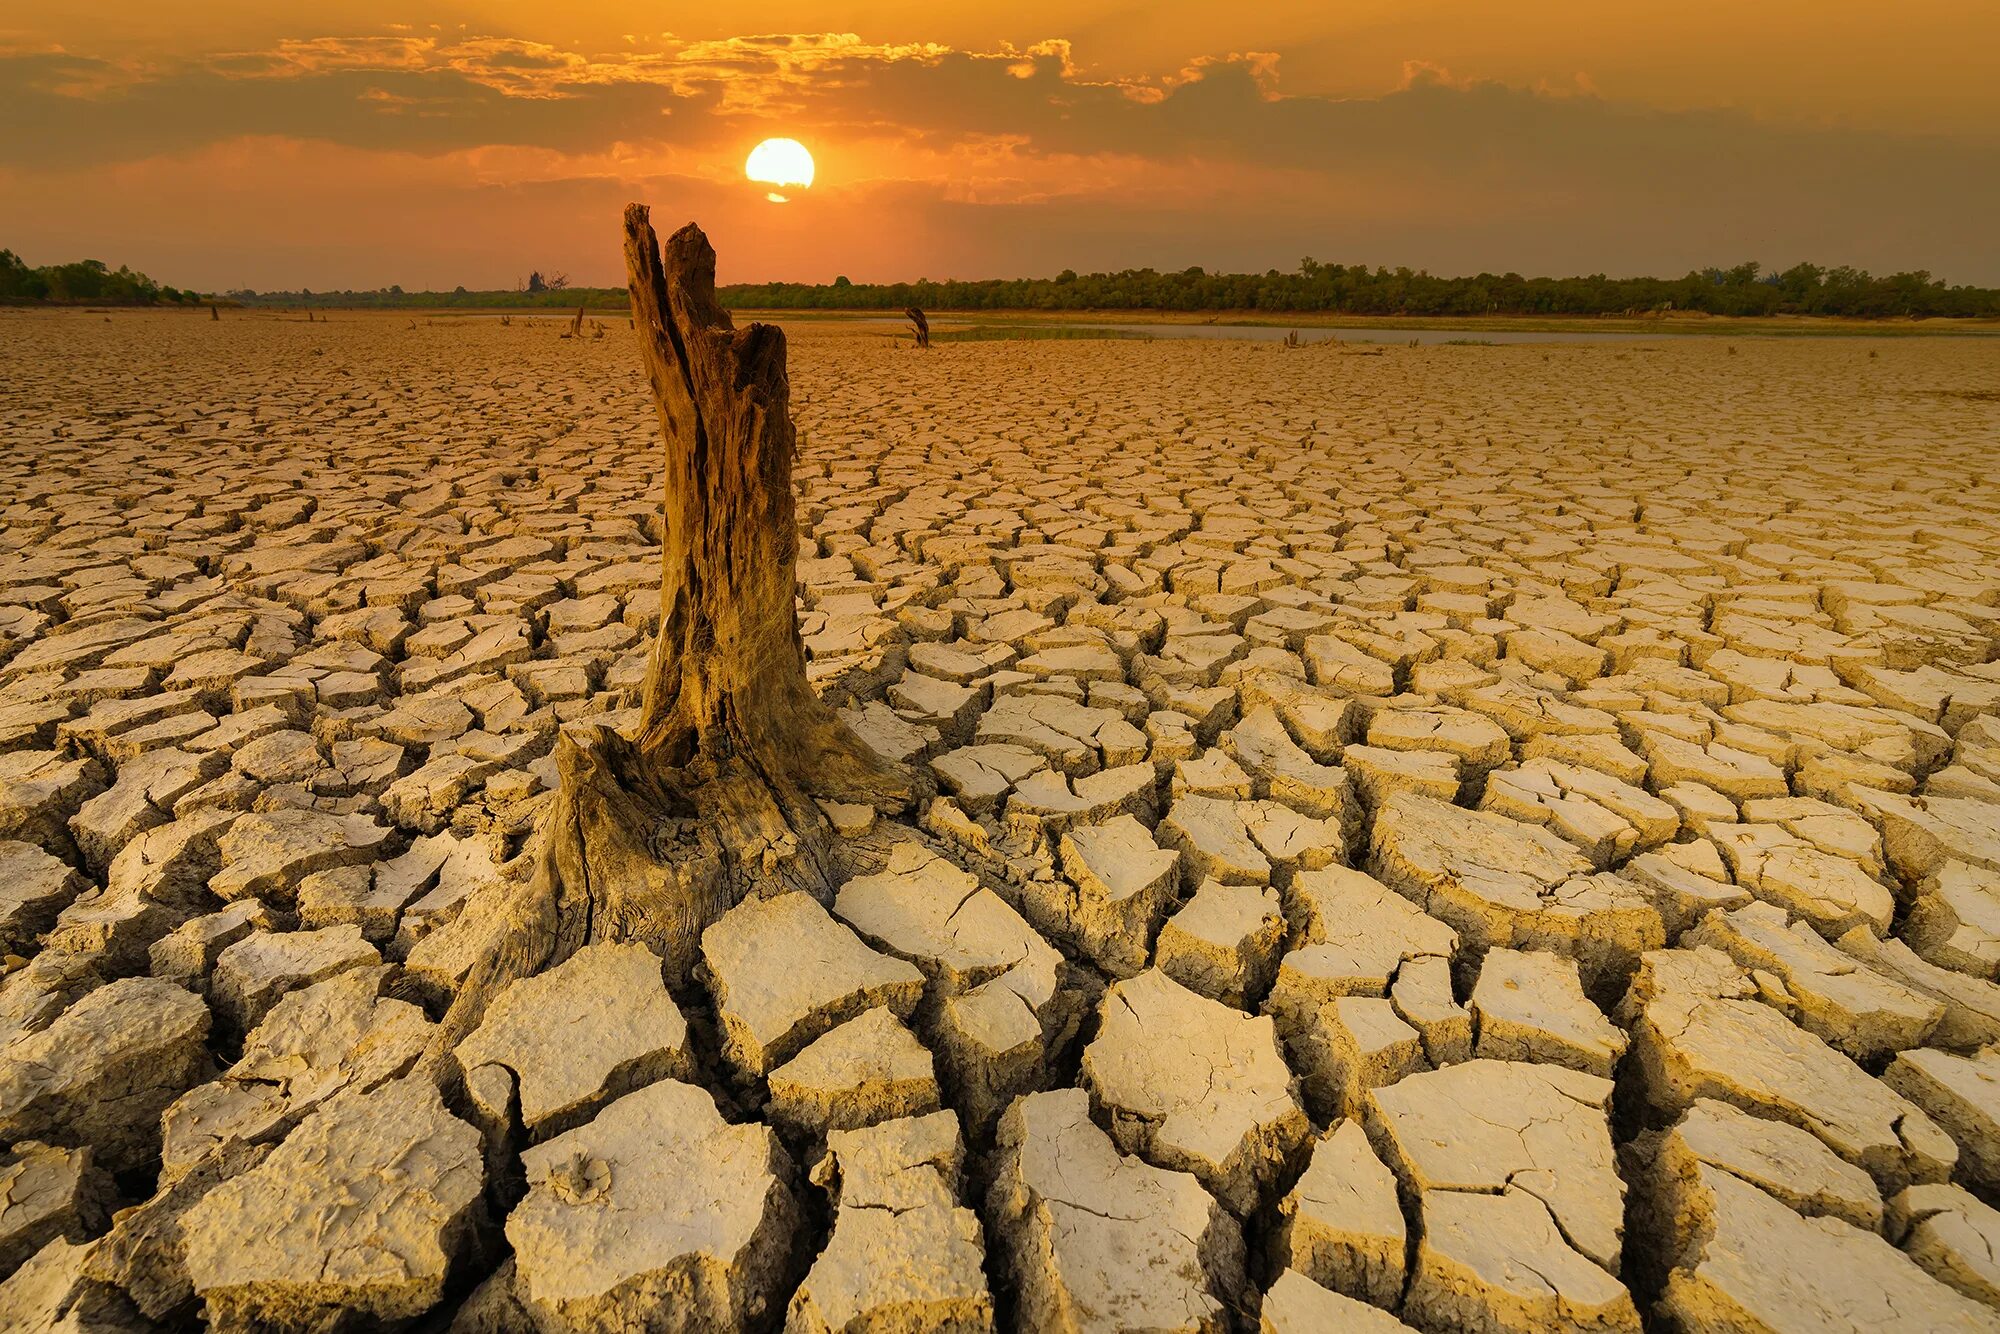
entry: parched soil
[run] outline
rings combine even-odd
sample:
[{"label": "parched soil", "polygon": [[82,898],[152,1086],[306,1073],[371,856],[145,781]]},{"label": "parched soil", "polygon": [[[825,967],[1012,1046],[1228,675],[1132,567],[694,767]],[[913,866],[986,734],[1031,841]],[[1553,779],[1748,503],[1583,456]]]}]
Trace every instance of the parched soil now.
[{"label": "parched soil", "polygon": [[[915,349],[804,323],[790,350],[799,439],[800,615],[813,683],[871,745],[916,775],[918,840],[823,903],[803,893],[749,898],[703,934],[699,967],[671,975],[642,944],[603,941],[498,996],[440,1088],[417,1063],[529,865],[561,727],[630,715],[659,613],[660,438],[626,322],[378,317],[0,316],[0,1329],[457,1330],[1915,1330],[2000,1329],[2000,372],[1987,345],[1949,338],[1381,348],[1218,341],[991,341]],[[865,835],[876,812],[835,806],[835,828]]]}]

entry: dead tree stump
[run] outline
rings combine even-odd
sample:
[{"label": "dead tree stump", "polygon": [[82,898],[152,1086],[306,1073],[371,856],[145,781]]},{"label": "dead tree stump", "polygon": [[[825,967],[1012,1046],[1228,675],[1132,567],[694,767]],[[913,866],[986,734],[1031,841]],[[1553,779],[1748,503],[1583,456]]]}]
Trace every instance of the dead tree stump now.
[{"label": "dead tree stump", "polygon": [[554,965],[588,942],[638,939],[663,956],[671,977],[687,978],[705,927],[746,896],[800,889],[827,901],[848,873],[848,853],[817,799],[900,810],[910,801],[910,777],[874,754],[816,695],[808,682],[794,599],[797,535],[792,470],[796,439],[788,408],[785,337],[778,327],[754,323],[738,331],[715,297],[713,249],[699,227],[687,224],[660,247],[643,205],[625,209],[625,249],[633,317],[665,440],[664,531],[660,626],[651,650],[638,725],[621,734],[607,727],[565,729],[555,748],[560,784],[538,831],[538,861],[442,1024],[432,1055],[451,1049],[477,1023],[491,997],[507,983]]},{"label": "dead tree stump", "polygon": [[913,306],[906,309],[905,314],[914,327],[916,344],[919,348],[928,348],[930,344],[930,333],[926,316],[922,310]]}]

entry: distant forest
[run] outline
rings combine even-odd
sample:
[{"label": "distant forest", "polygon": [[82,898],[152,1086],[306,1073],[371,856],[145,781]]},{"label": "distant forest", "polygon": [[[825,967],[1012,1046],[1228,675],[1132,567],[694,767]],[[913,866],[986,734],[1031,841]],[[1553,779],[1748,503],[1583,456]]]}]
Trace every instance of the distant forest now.
[{"label": "distant forest", "polygon": [[[1864,318],[2000,318],[2000,289],[1950,286],[1922,271],[1879,276],[1853,268],[1799,264],[1780,272],[1766,272],[1756,263],[1695,271],[1679,279],[1586,277],[1529,279],[1517,274],[1442,277],[1418,270],[1326,264],[1307,257],[1294,273],[1212,274],[1197,266],[1173,273],[1142,269],[1080,275],[1069,269],[1052,278],[864,284],[838,277],[830,284],[775,283],[726,285],[719,290],[725,306],[751,309],[1005,311],[1226,311],[1315,312],[1377,316],[1614,316],[1691,312],[1727,316],[1813,315]],[[536,274],[514,291],[405,292],[396,287],[372,292],[229,292],[228,297],[245,304],[413,308],[491,307],[626,308],[625,289],[571,287],[558,276],[552,283]]]},{"label": "distant forest", "polygon": [[1821,315],[1871,318],[2000,316],[2000,290],[1948,286],[1922,271],[1877,277],[1860,270],[1802,264],[1768,275],[1756,263],[1693,272],[1679,279],[1586,277],[1529,279],[1517,274],[1440,277],[1419,270],[1325,264],[1307,257],[1293,273],[1211,274],[1197,267],[1167,274],[1148,269],[1083,275],[1067,270],[1052,279],[863,285],[838,280],[827,286],[792,284],[735,285],[725,290],[726,304],[763,308],[921,308],[984,310],[1138,309],[1172,311],[1259,310],[1381,316],[1605,316],[1689,311],[1728,316]]},{"label": "distant forest", "polygon": [[[1695,271],[1677,279],[1588,277],[1526,278],[1514,273],[1445,278],[1420,270],[1327,264],[1307,257],[1293,273],[1221,274],[1194,267],[1172,273],[1148,269],[1082,275],[1067,269],[1053,278],[854,283],[843,276],[828,284],[776,283],[726,285],[719,292],[725,305],[736,308],[795,310],[1077,311],[1253,311],[1381,316],[1633,316],[1688,312],[1722,316],[1828,316],[1858,318],[2000,318],[2000,289],[1948,285],[1923,271],[1876,276],[1860,269],[1802,264],[1769,273],[1756,263]],[[571,286],[564,275],[535,272],[513,289],[407,293],[399,286],[363,291],[229,291],[226,300],[241,305],[395,309],[520,308],[626,310],[625,289]],[[205,298],[93,260],[31,269],[12,252],[0,249],[0,304],[149,304],[198,302]]]},{"label": "distant forest", "polygon": [[159,284],[144,274],[122,266],[114,271],[101,261],[91,260],[32,268],[11,250],[0,249],[0,305],[60,304],[83,305],[146,305],[199,303],[202,299],[198,294]]}]

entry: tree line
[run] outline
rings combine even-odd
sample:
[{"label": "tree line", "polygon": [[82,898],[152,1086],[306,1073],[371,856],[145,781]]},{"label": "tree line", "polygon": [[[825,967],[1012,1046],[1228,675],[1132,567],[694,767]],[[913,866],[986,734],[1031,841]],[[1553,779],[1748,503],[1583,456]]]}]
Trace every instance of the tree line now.
[{"label": "tree line", "polygon": [[[957,311],[1256,311],[1384,316],[1622,316],[1683,312],[1754,317],[1805,315],[1869,318],[2000,318],[2000,289],[1948,285],[1923,270],[1879,276],[1854,268],[1802,264],[1769,273],[1756,263],[1698,270],[1676,279],[1607,277],[1531,278],[1515,273],[1444,277],[1421,270],[1328,264],[1307,257],[1294,272],[1210,273],[1199,267],[1168,273],[1148,268],[1084,275],[1068,269],[1051,278],[854,283],[842,276],[827,284],[781,282],[729,284],[718,289],[723,305],[742,309],[900,311],[910,307]],[[399,287],[367,291],[229,292],[228,297],[245,304],[404,308],[626,308],[625,289],[531,284],[504,291],[405,292]]]},{"label": "tree line", "polygon": [[157,283],[148,276],[122,265],[114,271],[101,261],[92,259],[32,268],[11,250],[0,249],[0,304],[129,305],[188,304],[202,301],[197,293]]},{"label": "tree line", "polygon": [[[1528,277],[1515,273],[1446,277],[1420,270],[1323,263],[1308,256],[1294,271],[1257,274],[1210,273],[1200,267],[1168,272],[1147,268],[1085,274],[1066,269],[1052,278],[855,283],[842,276],[827,284],[785,282],[724,285],[719,292],[725,306],[745,309],[895,311],[911,308],[965,311],[1254,311],[1372,316],[1622,316],[1689,312],[1725,316],[1830,316],[1856,318],[2000,318],[2000,289],[1948,284],[1922,270],[1878,276],[1857,268],[1803,263],[1769,272],[1755,262],[1693,271],[1680,278]],[[564,275],[536,272],[510,290],[405,291],[399,286],[365,290],[229,291],[226,299],[241,305],[405,309],[523,308],[625,310],[624,288],[571,286]],[[0,303],[153,304],[203,300],[123,267],[115,271],[96,260],[31,269],[12,252],[0,250]]]},{"label": "tree line", "polygon": [[1860,269],[1802,264],[1768,274],[1756,263],[1694,271],[1679,279],[1606,277],[1530,278],[1515,273],[1444,277],[1421,270],[1328,264],[1306,257],[1295,272],[1268,271],[1262,275],[1209,273],[1198,266],[1175,272],[1140,269],[1036,279],[857,284],[839,278],[829,285],[782,283],[732,285],[723,291],[724,304],[768,309],[899,309],[906,306],[950,310],[1103,310],[1320,312],[1372,316],[1585,316],[1661,314],[1682,311],[1729,316],[1821,315],[1866,318],[2000,316],[2000,290],[1946,284],[1923,271],[1876,276]]}]

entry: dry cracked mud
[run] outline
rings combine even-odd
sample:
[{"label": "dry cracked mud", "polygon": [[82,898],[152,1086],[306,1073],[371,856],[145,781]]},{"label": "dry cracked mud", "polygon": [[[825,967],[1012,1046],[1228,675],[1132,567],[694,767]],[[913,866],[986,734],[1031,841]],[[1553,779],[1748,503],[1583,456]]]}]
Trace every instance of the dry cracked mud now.
[{"label": "dry cracked mud", "polygon": [[[659,433],[623,320],[573,338],[563,320],[0,316],[0,1330],[646,1330],[2000,1330],[2000,417],[1991,344],[1948,338],[1385,348],[1209,342],[995,342],[913,350],[804,322],[793,335],[802,628],[813,682],[878,752],[910,765],[922,797],[905,816],[933,836],[834,894],[750,899],[709,928],[685,977],[636,944],[597,944],[502,994],[462,1044],[447,1096],[413,1070],[528,863],[561,727],[629,717],[659,614]],[[881,816],[841,806],[834,827],[859,837]]]}]

